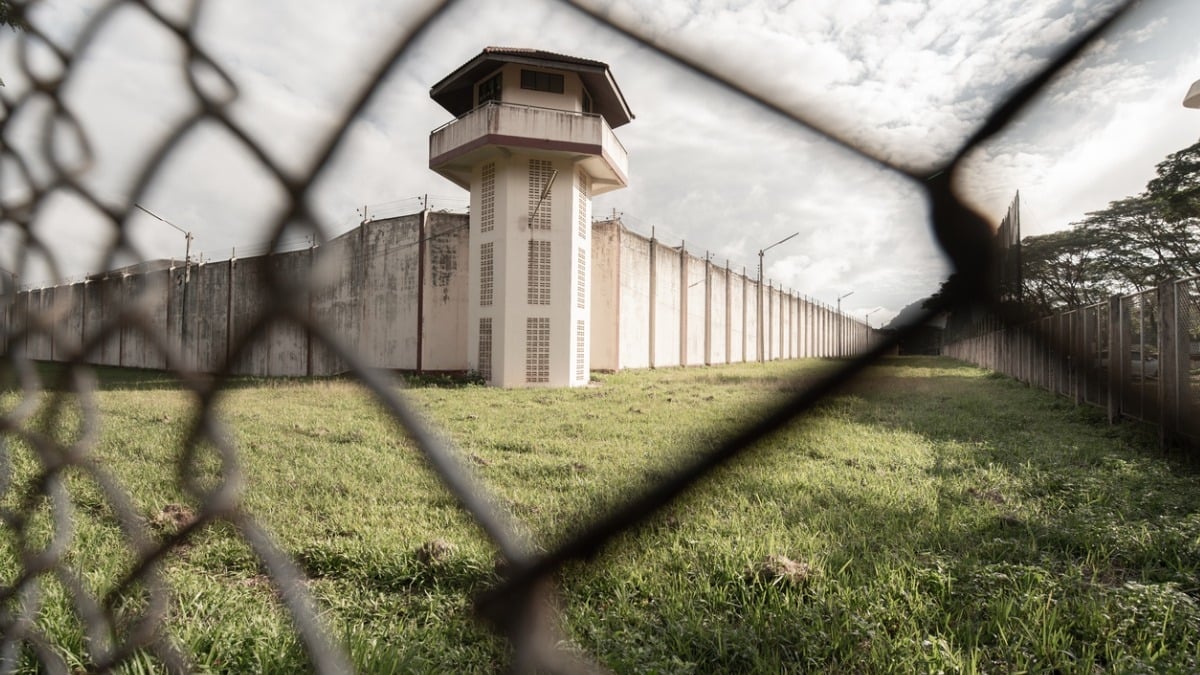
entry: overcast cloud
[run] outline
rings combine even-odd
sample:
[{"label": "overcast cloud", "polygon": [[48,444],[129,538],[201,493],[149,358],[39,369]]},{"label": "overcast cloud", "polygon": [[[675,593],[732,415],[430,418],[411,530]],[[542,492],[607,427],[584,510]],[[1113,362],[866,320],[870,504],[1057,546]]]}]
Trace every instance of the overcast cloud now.
[{"label": "overcast cloud", "polygon": [[[736,267],[755,265],[758,249],[798,231],[800,236],[766,253],[766,274],[777,283],[828,302],[852,290],[843,307],[878,323],[935,288],[949,271],[927,230],[925,207],[907,179],[856,157],[558,2],[461,0],[441,16],[393,71],[352,127],[308,198],[330,236],[354,226],[364,205],[377,210],[427,192],[437,205],[464,205],[466,193],[427,169],[427,134],[449,118],[428,96],[429,86],[489,45],[534,47],[607,61],[637,117],[617,132],[630,154],[631,187],[596,199],[596,213],[619,211],[633,228],[678,241]],[[1113,0],[838,0],[657,1],[594,3],[599,10],[794,112],[806,115],[886,160],[923,172],[948,159],[1010,89],[1045,63],[1057,46],[1096,22]],[[980,210],[997,223],[1016,190],[1022,191],[1024,235],[1059,229],[1109,202],[1140,191],[1163,157],[1200,137],[1200,113],[1181,108],[1182,94],[1200,74],[1200,47],[1192,31],[1200,22],[1200,4],[1190,0],[1148,0],[1049,89],[1034,109],[970,159],[963,186]],[[413,4],[378,0],[207,2],[196,39],[238,86],[228,114],[287,176],[302,176],[361,85],[418,13]],[[94,160],[80,180],[113,206],[126,200],[152,146],[201,107],[180,74],[186,52],[173,34],[133,7],[118,12],[74,62],[64,99],[91,139]],[[193,128],[137,201],[195,235],[194,247],[211,260],[262,251],[263,225],[287,204],[284,190],[232,133],[211,121]],[[81,199],[65,196],[49,200],[38,213],[35,231],[52,242],[62,275],[94,272],[114,229]],[[58,0],[41,4],[34,19],[59,45],[71,46],[100,3]],[[125,226],[138,258],[181,257],[183,235],[139,212]],[[3,140],[26,156],[41,154],[36,141],[49,106],[24,105]],[[16,36],[0,34],[0,96],[11,103],[29,87],[16,59]],[[0,197],[15,204],[29,192],[8,163],[0,177]],[[15,267],[15,228],[0,225],[0,266]],[[23,281],[46,281],[51,273],[34,264]],[[35,56],[32,63],[52,73],[55,59]],[[201,77],[207,89],[219,92],[216,77]]]}]

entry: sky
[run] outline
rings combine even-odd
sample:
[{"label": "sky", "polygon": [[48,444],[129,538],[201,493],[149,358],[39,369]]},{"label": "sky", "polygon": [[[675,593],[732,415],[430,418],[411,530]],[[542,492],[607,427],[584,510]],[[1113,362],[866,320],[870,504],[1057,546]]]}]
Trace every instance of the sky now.
[{"label": "sky", "polygon": [[[921,194],[906,176],[878,166],[671,60],[654,46],[681,53],[780,107],[834,131],[874,156],[923,175],[948,159],[1007,94],[1051,58],[1059,46],[1095,23],[1115,0],[650,0],[584,3],[645,38],[638,43],[558,0],[462,0],[451,4],[416,40],[374,91],[305,196],[326,237],[357,226],[364,208],[374,217],[415,210],[424,194],[435,208],[464,208],[468,194],[428,169],[428,134],[451,117],[427,96],[430,86],[490,45],[538,48],[606,61],[637,118],[616,132],[630,155],[630,187],[596,198],[594,214],[618,213],[628,226],[753,273],[759,250],[798,232],[764,254],[765,275],[775,283],[843,309],[879,325],[936,288],[950,271],[930,234]],[[48,182],[46,137],[54,140],[52,154],[87,191],[109,206],[142,205],[171,224],[134,209],[120,227],[131,247],[114,260],[104,258],[119,229],[85,201],[62,188],[39,201],[32,229],[58,265],[53,269],[34,253],[20,266],[20,232],[12,222],[0,223],[0,267],[23,270],[22,283],[47,283],[142,259],[184,257],[184,230],[193,233],[192,254],[215,260],[264,252],[265,226],[286,208],[288,196],[263,159],[293,181],[306,176],[367,81],[432,3],[385,0],[211,0],[203,2],[191,30],[195,43],[220,69],[192,64],[178,35],[138,6],[110,13],[83,47],[77,43],[103,2],[83,0],[48,0],[35,6],[31,22],[72,59],[68,70],[45,46],[20,48],[18,34],[0,29],[0,94],[9,116],[0,166],[0,199],[10,209],[29,199],[32,189],[11,157],[24,157],[36,187]],[[1019,189],[1023,235],[1052,232],[1146,186],[1158,161],[1200,139],[1200,111],[1182,108],[1183,94],[1200,75],[1200,1],[1145,0],[1053,84],[1017,122],[971,154],[959,180],[964,196],[996,226]],[[203,100],[229,117],[238,134],[211,117],[189,126],[148,183],[138,189],[138,180],[158,144],[202,110]],[[30,93],[29,67],[43,81],[67,72],[60,98],[68,113],[56,122],[46,98]],[[149,2],[183,26],[187,2]],[[285,245],[302,245],[312,233],[300,226],[284,235]],[[186,82],[191,71],[204,99]]]}]

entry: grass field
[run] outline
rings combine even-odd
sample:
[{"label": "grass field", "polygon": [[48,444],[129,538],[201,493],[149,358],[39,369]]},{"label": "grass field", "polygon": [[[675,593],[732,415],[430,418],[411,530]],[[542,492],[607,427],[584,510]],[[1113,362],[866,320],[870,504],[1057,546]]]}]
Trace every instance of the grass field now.
[{"label": "grass field", "polygon": [[[591,563],[570,567],[559,579],[568,649],[580,648],[618,672],[1183,672],[1200,670],[1200,487],[1190,468],[1156,454],[1152,436],[1135,427],[1109,427],[1092,411],[946,359],[888,359],[803,422],[724,469],[638,532],[616,541]],[[471,597],[496,582],[495,553],[370,398],[351,381],[246,381],[226,393],[220,405],[245,471],[243,502],[299,564],[331,630],[363,672],[472,672],[502,670],[509,661],[505,645],[471,617]],[[405,395],[455,442],[471,466],[537,544],[546,548],[616,500],[652,485],[673,464],[831,363],[808,362],[632,372],[603,376],[584,389],[503,391],[478,387],[413,386]],[[261,565],[228,524],[210,525],[166,561],[175,596],[166,629],[203,671],[296,673],[308,666]],[[179,484],[179,446],[192,421],[194,402],[163,375],[105,372],[97,399],[104,426],[92,453],[120,479],[155,532],[170,532],[171,515],[197,508]],[[68,557],[88,587],[103,593],[132,562],[99,490],[80,474],[70,481],[77,530]],[[57,582],[47,579],[40,625],[79,667],[85,640]],[[14,485],[0,497],[5,510],[21,505],[36,465],[26,446],[9,440]],[[0,542],[0,584],[17,575],[17,540],[9,528]],[[79,434],[77,414],[29,422],[62,439]],[[44,504],[25,529],[32,542],[45,541],[50,525]],[[433,559],[421,550],[436,540],[448,545]],[[18,397],[0,394],[6,412]]]}]

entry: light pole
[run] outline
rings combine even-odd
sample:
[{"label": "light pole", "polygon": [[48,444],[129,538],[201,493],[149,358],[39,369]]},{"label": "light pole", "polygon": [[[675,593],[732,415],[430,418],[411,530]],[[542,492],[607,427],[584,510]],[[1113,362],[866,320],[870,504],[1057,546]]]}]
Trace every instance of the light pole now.
[{"label": "light pole", "polygon": [[190,280],[190,246],[193,239],[193,234],[189,231],[185,230],[139,204],[134,203],[135,207],[156,219],[171,227],[185,235],[185,282]]},{"label": "light pole", "polygon": [[837,298],[837,345],[837,356],[840,357],[844,355],[843,334],[843,318],[841,312],[841,299],[851,296],[855,292],[852,290]]},{"label": "light pole", "polygon": [[867,327],[869,328],[871,327],[869,319],[872,314],[878,311],[883,308],[875,308],[865,314],[865,319]]},{"label": "light pole", "polygon": [[758,360],[761,362],[765,361],[764,354],[763,303],[762,289],[763,277],[763,260],[765,251],[786,242],[800,233],[796,232],[758,251],[759,260],[757,290],[757,308],[758,328],[757,333],[758,351]]},{"label": "light pole", "polygon": [[139,204],[134,202],[134,206],[142,211],[185,235],[185,265],[183,282],[180,293],[180,319],[179,346],[181,351],[186,341],[188,287],[190,282],[190,248],[193,237],[192,233],[174,224]]},{"label": "light pole", "polygon": [[854,294],[853,290],[842,295],[837,298],[837,311],[840,315],[841,311],[841,300]]}]

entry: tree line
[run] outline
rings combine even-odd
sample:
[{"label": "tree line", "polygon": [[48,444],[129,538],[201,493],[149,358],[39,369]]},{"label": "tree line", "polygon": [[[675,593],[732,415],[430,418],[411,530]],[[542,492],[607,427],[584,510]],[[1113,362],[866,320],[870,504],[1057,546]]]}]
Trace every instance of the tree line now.
[{"label": "tree line", "polygon": [[1111,295],[1148,290],[1166,281],[1200,275],[1200,141],[1169,156],[1156,167],[1156,174],[1141,194],[1112,202],[1105,209],[1089,213],[1068,229],[1043,235],[1025,237],[1021,243],[1022,277],[1022,298],[1026,311],[1039,315],[1101,302]]}]

